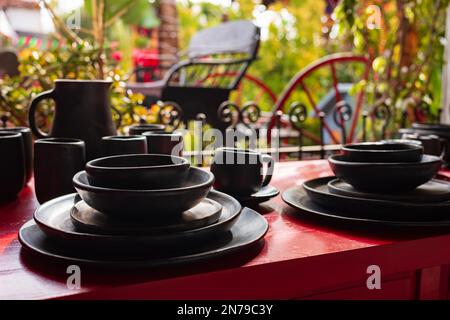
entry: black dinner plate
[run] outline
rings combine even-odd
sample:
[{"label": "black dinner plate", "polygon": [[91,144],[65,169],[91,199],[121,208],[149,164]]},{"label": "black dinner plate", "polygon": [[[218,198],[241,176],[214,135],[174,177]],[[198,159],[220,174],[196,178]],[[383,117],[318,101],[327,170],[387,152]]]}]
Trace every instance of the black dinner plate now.
[{"label": "black dinner plate", "polygon": [[105,252],[94,250],[93,246],[85,249],[75,248],[69,248],[62,246],[60,242],[52,240],[41,230],[33,220],[27,222],[19,231],[19,240],[25,250],[37,254],[66,263],[76,263],[98,267],[115,268],[144,268],[186,263],[217,257],[232,253],[249,247],[256,243],[263,238],[268,229],[268,224],[264,217],[249,208],[244,208],[236,223],[228,232],[218,234],[216,238],[200,243],[199,246],[192,248],[181,248],[175,255],[173,251],[169,252],[165,252],[165,256],[148,251],[144,254],[137,255],[128,253],[124,254],[117,252]]},{"label": "black dinner plate", "polygon": [[423,203],[450,201],[450,183],[441,180],[433,179],[411,191],[400,193],[371,193],[357,190],[349,184],[339,179],[334,179],[328,182],[328,188],[330,193],[343,196],[368,199],[381,200],[406,202]]},{"label": "black dinner plate", "polygon": [[343,196],[330,193],[328,187],[328,183],[336,177],[326,177],[311,180],[304,182],[303,188],[311,200],[321,206],[334,210],[339,210],[355,217],[373,219],[381,219],[405,221],[428,221],[432,220],[450,218],[450,201],[427,203],[419,203],[379,200],[364,198]]},{"label": "black dinner plate", "polygon": [[214,237],[219,233],[228,232],[238,218],[241,210],[241,206],[237,200],[226,194],[216,191],[211,191],[207,197],[219,203],[222,207],[222,212],[219,220],[215,223],[199,228],[173,233],[153,234],[145,235],[141,234],[133,235],[117,235],[99,234],[92,232],[81,231],[73,224],[70,215],[73,205],[80,200],[75,193],[57,198],[48,202],[35,211],[34,219],[39,227],[48,237],[58,241],[67,246],[89,248],[94,244],[99,250],[108,251],[130,251],[141,252],[150,250],[154,250],[158,251],[175,249],[180,246],[192,246],[202,241],[206,241]]},{"label": "black dinner plate", "polygon": [[101,213],[90,207],[82,200],[76,203],[69,212],[73,223],[79,231],[85,231],[89,233],[108,234],[126,235],[171,233],[195,229],[210,225],[217,222],[220,217],[222,209],[221,204],[209,198],[205,198],[197,205],[189,210],[185,211],[181,215],[169,220],[143,221],[138,222],[132,221],[116,220]]},{"label": "black dinner plate", "polygon": [[282,195],[282,199],[289,205],[297,209],[301,210],[302,213],[347,223],[351,223],[378,226],[386,227],[417,228],[445,228],[450,227],[450,218],[446,219],[439,219],[424,221],[397,220],[369,218],[367,217],[359,217],[348,215],[349,214],[341,209],[332,209],[324,207],[311,200],[306,192],[303,188],[296,186],[285,191]]},{"label": "black dinner plate", "polygon": [[280,192],[276,187],[269,185],[267,185],[259,190],[259,191],[253,194],[246,196],[233,195],[238,201],[244,204],[256,204],[268,201],[272,198],[277,196]]}]

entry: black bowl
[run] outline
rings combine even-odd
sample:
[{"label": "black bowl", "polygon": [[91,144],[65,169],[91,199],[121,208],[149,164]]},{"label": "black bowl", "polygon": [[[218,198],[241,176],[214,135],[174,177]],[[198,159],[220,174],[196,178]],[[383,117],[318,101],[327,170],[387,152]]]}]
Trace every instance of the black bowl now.
[{"label": "black bowl", "polygon": [[423,149],[422,146],[410,143],[379,142],[369,142],[365,143],[346,144],[342,149],[342,153],[346,158],[347,161],[358,162],[412,162],[419,162],[423,153]]},{"label": "black bowl", "polygon": [[351,162],[343,155],[332,155],[328,159],[331,168],[337,177],[350,184],[355,188],[364,191],[385,193],[388,192],[399,192],[413,190],[418,186],[432,179],[441,167],[441,161],[439,157],[428,155],[423,155],[420,162],[387,163]]},{"label": "black bowl", "polygon": [[416,122],[412,124],[412,128],[415,129],[433,131],[440,131],[445,133],[450,133],[450,125],[443,124],[429,123],[420,123]]},{"label": "black bowl", "polygon": [[87,178],[90,184],[100,187],[111,188],[140,189],[152,189],[169,188],[184,180],[188,173],[190,165],[186,159],[179,157],[167,155],[149,154],[136,154],[132,155],[125,155],[106,157],[93,160],[86,164],[86,168]]},{"label": "black bowl", "polygon": [[82,171],[76,174],[73,179],[74,186],[81,198],[91,207],[109,216],[120,219],[152,219],[169,218],[180,214],[184,211],[193,207],[206,197],[212,186],[214,179],[213,174],[207,171],[193,167],[191,167],[186,178],[179,181],[173,188],[167,189],[143,190],[118,189],[98,187],[89,183],[86,172]]}]

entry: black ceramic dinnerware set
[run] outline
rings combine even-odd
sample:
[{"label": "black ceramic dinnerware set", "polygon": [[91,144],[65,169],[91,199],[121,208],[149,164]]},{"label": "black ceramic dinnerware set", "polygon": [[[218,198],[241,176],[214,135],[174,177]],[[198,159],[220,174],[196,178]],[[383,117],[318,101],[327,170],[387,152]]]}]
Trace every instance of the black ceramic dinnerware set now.
[{"label": "black ceramic dinnerware set", "polygon": [[450,184],[444,181],[432,179],[441,167],[442,162],[439,156],[423,154],[423,147],[418,143],[400,142],[385,142],[353,144],[344,146],[341,154],[332,156],[327,160],[335,176],[318,178],[304,182],[302,186],[292,188],[283,193],[283,200],[293,207],[300,209],[302,213],[347,223],[349,222],[392,227],[411,227],[415,228],[446,227],[450,226]]},{"label": "black ceramic dinnerware set", "polygon": [[34,219],[26,223],[19,232],[19,238],[24,248],[33,253],[56,259],[104,267],[148,267],[194,261],[224,255],[252,245],[262,239],[268,228],[266,220],[253,210],[241,207],[240,203],[232,197],[219,191],[211,190],[214,180],[213,173],[191,166],[186,159],[170,155],[148,154],[135,154],[105,157],[89,161],[83,170],[73,176],[73,185],[77,192],[56,198],[41,205],[34,214]]},{"label": "black ceramic dinnerware set", "polygon": [[32,137],[30,129],[25,127],[14,127],[12,128],[0,128],[0,150],[3,151],[0,157],[0,201],[10,200],[15,198],[28,183],[32,176],[33,153],[32,142]]},{"label": "black ceramic dinnerware set", "polygon": [[402,139],[412,140],[421,142],[424,148],[424,153],[442,156],[444,162],[444,166],[448,167],[450,163],[450,125],[431,123],[413,123],[410,128],[404,128],[399,130]]}]

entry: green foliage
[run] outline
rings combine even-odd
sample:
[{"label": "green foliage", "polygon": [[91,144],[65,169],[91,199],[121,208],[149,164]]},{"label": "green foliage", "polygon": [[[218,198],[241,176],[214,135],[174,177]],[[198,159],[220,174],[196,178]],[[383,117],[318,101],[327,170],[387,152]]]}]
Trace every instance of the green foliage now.
[{"label": "green foliage", "polygon": [[[33,97],[40,92],[53,88],[53,81],[57,79],[97,79],[96,67],[98,63],[98,50],[85,42],[81,45],[73,45],[45,51],[39,51],[35,49],[25,49],[20,54],[20,75],[12,78],[0,79],[0,112],[9,114],[12,121],[19,125],[26,125],[28,107]],[[111,100],[114,107],[124,114],[130,114],[133,108],[142,101],[142,95],[130,95],[125,91],[126,74],[112,63],[108,63],[106,75],[113,83]],[[37,120],[41,126],[48,128],[53,113],[51,101],[41,105]],[[135,121],[125,115],[125,124]]]},{"label": "green foliage", "polygon": [[[449,4],[449,0],[392,0],[366,1],[342,0],[335,12],[336,20],[338,27],[340,40],[349,43],[353,43],[353,50],[358,53],[367,54],[372,58],[373,78],[365,85],[369,103],[374,104],[385,102],[397,116],[409,109],[414,109],[422,100],[430,104],[434,113],[440,108],[441,98],[441,88],[440,79],[443,66],[443,40],[445,36],[445,25],[446,9]],[[381,14],[380,25],[375,27],[367,22],[374,17],[374,11],[371,11],[369,5],[377,5]]]},{"label": "green foliage", "polygon": [[[242,19],[255,20],[255,15],[262,14],[266,15],[261,21],[273,19],[268,28],[267,33],[263,35],[257,59],[248,70],[248,74],[261,79],[278,96],[294,75],[308,64],[326,54],[324,47],[320,45],[321,33],[321,17],[324,12],[325,2],[314,0],[291,0],[288,4],[282,3],[276,3],[270,7],[270,14],[262,13],[261,6],[252,1],[244,0],[236,0],[231,8],[227,9],[211,3],[194,3],[187,0],[179,2],[178,7],[180,26],[180,48],[186,48],[192,35],[202,29],[221,23],[224,14],[228,15],[230,20]],[[260,89],[250,84],[245,84],[245,89],[241,98],[242,102],[253,100]],[[265,98],[260,106],[265,110],[270,110],[273,106],[272,100]]]}]

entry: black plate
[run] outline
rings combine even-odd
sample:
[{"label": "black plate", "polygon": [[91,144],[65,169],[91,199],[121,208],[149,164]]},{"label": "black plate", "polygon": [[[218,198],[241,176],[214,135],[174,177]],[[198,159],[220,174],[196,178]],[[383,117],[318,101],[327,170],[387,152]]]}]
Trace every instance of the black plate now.
[{"label": "black plate", "polygon": [[328,188],[330,193],[349,197],[369,199],[403,202],[426,203],[449,201],[450,199],[450,183],[443,181],[434,179],[409,192],[401,193],[368,193],[356,190],[356,189],[347,183],[338,179],[334,179],[328,182]]},{"label": "black plate", "polygon": [[264,217],[249,208],[245,208],[242,212],[237,222],[229,232],[219,234],[214,239],[200,243],[196,248],[183,248],[179,250],[175,256],[173,252],[166,252],[166,256],[154,255],[153,256],[151,250],[144,255],[131,255],[133,254],[124,255],[114,252],[109,253],[92,250],[95,246],[85,249],[69,248],[63,247],[58,241],[53,241],[45,235],[32,220],[23,225],[19,232],[19,240],[25,250],[67,263],[76,263],[100,267],[117,268],[140,268],[153,267],[192,262],[222,256],[251,246],[263,238],[268,229],[268,224]]},{"label": "black plate", "polygon": [[278,189],[273,186],[269,185],[262,188],[257,192],[251,195],[247,196],[232,195],[240,202],[246,204],[256,204],[260,203],[265,202],[276,196],[280,193]]},{"label": "black plate", "polygon": [[430,155],[423,155],[420,162],[384,163],[356,162],[347,161],[346,157],[342,155],[331,155],[328,159],[331,168],[336,176],[340,179],[350,184],[357,189],[372,192],[386,193],[389,192],[403,192],[412,190],[422,184],[427,182],[433,178],[440,169],[442,162],[439,157]]},{"label": "black plate", "polygon": [[179,185],[166,189],[149,189],[141,190],[105,188],[95,186],[89,183],[86,172],[82,171],[76,174],[73,178],[74,186],[82,199],[91,207],[103,213],[116,218],[125,219],[136,219],[167,218],[170,216],[177,216],[182,212],[191,208],[198,204],[209,192],[214,181],[214,175],[208,171],[190,166],[186,179],[180,179]]},{"label": "black plate", "polygon": [[166,220],[143,222],[139,222],[115,220],[101,213],[90,207],[82,200],[75,204],[70,212],[73,224],[81,231],[103,234],[131,235],[144,234],[151,234],[172,233],[199,228],[218,222],[222,209],[222,205],[211,199],[205,198],[195,207],[182,213],[181,215],[170,220]]},{"label": "black plate", "polygon": [[339,210],[354,217],[394,220],[407,221],[427,221],[435,219],[450,218],[450,201],[431,203],[415,203],[394,201],[380,200],[343,196],[330,193],[328,189],[328,183],[336,177],[326,177],[307,181],[303,184],[303,188],[312,201],[324,207],[334,210]]},{"label": "black plate", "polygon": [[437,220],[419,221],[399,220],[384,219],[357,217],[349,215],[343,209],[330,209],[319,205],[310,199],[305,190],[300,187],[294,187],[287,190],[282,194],[282,198],[288,205],[301,210],[305,213],[326,218],[335,219],[336,221],[349,222],[360,224],[377,225],[387,227],[430,228],[435,228],[450,227],[450,220],[447,219]]},{"label": "black plate", "polygon": [[220,218],[216,223],[200,228],[174,233],[168,233],[152,235],[111,235],[83,232],[77,229],[71,221],[70,212],[74,204],[77,203],[79,198],[74,194],[63,196],[48,202],[35,211],[34,218],[37,224],[47,236],[57,240],[68,246],[72,246],[90,248],[94,243],[97,248],[107,251],[135,251],[140,252],[150,250],[169,249],[187,245],[191,242],[194,243],[217,235],[217,233],[226,232],[231,228],[236,221],[241,210],[241,206],[237,200],[228,195],[215,191],[211,191],[208,197],[222,205],[222,212]]}]

